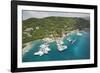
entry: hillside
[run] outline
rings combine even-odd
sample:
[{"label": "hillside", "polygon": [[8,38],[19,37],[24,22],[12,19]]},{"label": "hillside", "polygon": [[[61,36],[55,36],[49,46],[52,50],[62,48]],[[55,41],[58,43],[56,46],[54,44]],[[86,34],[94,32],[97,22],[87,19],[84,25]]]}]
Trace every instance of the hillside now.
[{"label": "hillside", "polygon": [[55,37],[60,37],[62,34],[62,32],[67,33],[70,31],[78,29],[80,30],[84,30],[84,28],[90,28],[90,24],[89,22],[91,21],[80,18],[65,17],[55,17],[51,16],[53,17],[48,17],[40,19],[34,18],[30,18],[26,20],[23,20],[22,23],[22,42],[25,43],[39,39],[45,38],[46,37],[50,37],[50,35],[54,34]]}]

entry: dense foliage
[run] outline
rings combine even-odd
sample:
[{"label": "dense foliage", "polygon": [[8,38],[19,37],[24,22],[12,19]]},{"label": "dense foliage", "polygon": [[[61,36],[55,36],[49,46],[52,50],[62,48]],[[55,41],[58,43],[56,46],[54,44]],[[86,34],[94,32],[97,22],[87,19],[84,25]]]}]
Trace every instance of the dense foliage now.
[{"label": "dense foliage", "polygon": [[[55,17],[51,16],[53,17],[48,17],[39,19],[35,18],[30,18],[26,20],[23,20],[22,23],[22,33],[23,31],[22,35],[23,41],[22,39],[23,43],[24,43],[35,40],[40,39],[47,37],[49,37],[49,35],[54,34],[55,34],[56,38],[57,36],[61,36],[63,30],[65,32],[63,33],[68,33],[70,31],[78,29],[80,30],[84,30],[84,28],[89,28],[90,26],[89,20],[87,20],[80,18],[65,17]],[[28,31],[24,31],[28,28],[32,28],[33,29]],[[28,36],[29,33],[31,36]],[[27,34],[24,33],[26,32]]]}]

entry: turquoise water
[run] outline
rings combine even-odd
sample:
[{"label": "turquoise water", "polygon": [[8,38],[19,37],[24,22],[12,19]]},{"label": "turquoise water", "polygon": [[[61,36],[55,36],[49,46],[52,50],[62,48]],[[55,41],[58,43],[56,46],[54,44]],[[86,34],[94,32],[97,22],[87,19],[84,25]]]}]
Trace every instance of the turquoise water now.
[{"label": "turquoise water", "polygon": [[[64,45],[67,45],[68,47],[68,48],[62,51],[61,52],[57,50],[56,42],[51,43],[49,44],[49,48],[51,48],[51,52],[50,50],[49,53],[42,56],[38,56],[34,55],[34,52],[37,52],[39,50],[39,46],[44,43],[43,42],[42,40],[33,41],[32,46],[32,48],[28,51],[30,52],[25,53],[22,58],[22,62],[32,62],[47,61],[54,61],[58,60],[56,61],[63,60],[79,60],[86,59],[90,59],[90,34],[85,32],[79,32],[82,33],[82,36],[75,35],[77,34],[75,33],[74,33],[70,35],[63,40],[64,41]],[[67,39],[76,40],[74,43],[69,42]]]}]

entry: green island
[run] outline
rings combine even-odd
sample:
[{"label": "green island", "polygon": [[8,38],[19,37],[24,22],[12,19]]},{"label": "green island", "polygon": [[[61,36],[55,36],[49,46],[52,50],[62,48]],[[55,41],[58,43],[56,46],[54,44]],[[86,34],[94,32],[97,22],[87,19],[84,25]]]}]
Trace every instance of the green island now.
[{"label": "green island", "polygon": [[70,31],[77,30],[78,28],[79,32],[81,30],[85,30],[89,28],[90,28],[90,21],[83,18],[71,17],[60,17],[50,16],[52,17],[38,18],[30,18],[22,21],[22,45],[23,49],[25,46],[24,44],[35,40],[42,39],[48,37],[52,37],[49,35],[53,35],[53,37],[58,37],[62,36],[62,32],[66,34],[70,32]]}]

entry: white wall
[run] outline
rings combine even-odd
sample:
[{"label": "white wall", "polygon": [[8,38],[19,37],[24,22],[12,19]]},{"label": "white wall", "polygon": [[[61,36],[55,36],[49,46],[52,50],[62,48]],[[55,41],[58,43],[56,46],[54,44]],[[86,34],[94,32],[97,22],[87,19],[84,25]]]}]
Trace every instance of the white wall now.
[{"label": "white wall", "polygon": [[[10,48],[11,50],[10,45],[10,28],[11,30],[10,23],[10,19],[11,15],[10,12],[10,0],[0,0],[0,73],[10,73],[10,50],[11,52]],[[67,3],[83,4],[85,4],[97,5],[99,6],[98,9],[99,9],[98,11],[99,15],[98,13],[98,19],[100,19],[100,4],[100,0],[32,0],[35,1],[44,1],[48,2],[46,1],[52,2]],[[36,73],[53,73],[51,72],[60,73],[100,73],[100,66],[97,68],[92,68],[78,69],[63,70],[48,71],[44,71],[38,72]],[[99,45],[98,50],[99,54],[97,55],[100,55],[100,47]],[[100,31],[100,28],[97,30]],[[26,72],[29,73],[33,73],[31,72]],[[98,25],[100,22],[99,20]],[[97,37],[100,37],[100,33],[99,36]],[[100,26],[100,25],[98,26],[99,28]],[[100,38],[98,39],[99,41],[100,39]],[[100,57],[99,60],[100,61]],[[100,64],[100,62],[98,63]]]}]

